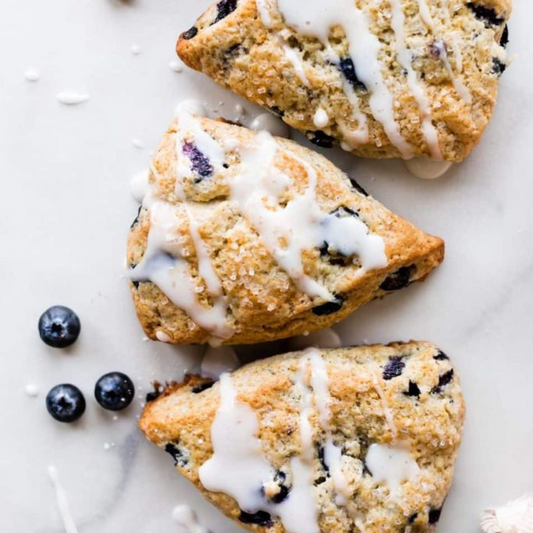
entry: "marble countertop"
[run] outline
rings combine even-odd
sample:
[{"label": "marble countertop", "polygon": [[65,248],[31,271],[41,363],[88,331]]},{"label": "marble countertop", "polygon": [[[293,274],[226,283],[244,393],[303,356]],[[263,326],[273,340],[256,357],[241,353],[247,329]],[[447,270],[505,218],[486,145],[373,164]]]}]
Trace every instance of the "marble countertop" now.
[{"label": "marble countertop", "polygon": [[[214,533],[228,533],[239,529],[213,509],[173,468],[171,459],[144,440],[135,427],[141,400],[153,379],[179,379],[184,370],[197,364],[200,348],[176,348],[143,340],[123,274],[126,235],[137,208],[128,190],[131,177],[145,167],[179,100],[193,96],[218,107],[228,117],[240,101],[197,73],[171,71],[175,40],[211,1],[155,0],[55,0],[51,2],[4,0],[0,3],[0,46],[3,51],[0,75],[0,172],[4,194],[0,210],[1,343],[3,366],[0,376],[2,439],[0,446],[0,530],[33,533],[64,532],[47,468],[55,465],[80,533],[168,533],[177,529],[170,513],[177,504],[189,503]],[[414,339],[434,340],[452,357],[461,375],[468,408],[465,435],[454,482],[441,521],[439,533],[478,532],[479,514],[486,506],[507,501],[533,488],[533,417],[533,360],[530,343],[533,338],[533,171],[533,99],[533,42],[529,36],[533,4],[526,0],[515,0],[510,49],[519,56],[503,77],[496,115],[477,151],[463,164],[456,166],[441,180],[421,181],[409,175],[401,162],[359,160],[335,150],[329,156],[390,208],[447,241],[446,262],[428,281],[362,308],[335,328],[345,344]],[[82,318],[83,332],[74,348],[59,352],[44,346],[37,333],[37,318],[48,306],[60,303],[74,308]],[[91,398],[96,378],[114,369],[132,376],[139,392],[132,408],[116,417],[99,409]],[[81,422],[72,426],[55,423],[45,411],[44,398],[49,388],[60,382],[74,382],[85,392],[89,406]],[[91,100],[79,106],[63,106],[55,100],[60,91],[88,93]],[[23,75],[30,66],[40,71],[40,81],[30,84]],[[37,398],[26,395],[25,386],[31,383],[40,389]],[[258,110],[243,104],[250,116]]]}]

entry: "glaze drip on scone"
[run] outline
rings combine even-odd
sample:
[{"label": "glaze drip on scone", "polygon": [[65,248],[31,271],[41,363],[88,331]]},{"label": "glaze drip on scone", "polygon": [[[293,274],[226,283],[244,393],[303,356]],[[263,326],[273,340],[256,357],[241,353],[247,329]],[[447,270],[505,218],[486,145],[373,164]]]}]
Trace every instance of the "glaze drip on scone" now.
[{"label": "glaze drip on scone", "polygon": [[[300,291],[312,298],[317,297],[325,301],[333,301],[337,298],[327,288],[305,273],[302,256],[306,250],[320,248],[325,243],[344,257],[353,257],[359,266],[359,276],[369,270],[386,267],[388,263],[383,238],[371,233],[367,225],[353,211],[353,216],[343,216],[340,212],[326,213],[319,206],[316,195],[318,177],[313,167],[288,150],[281,150],[279,143],[268,133],[260,132],[251,144],[241,144],[237,138],[226,138],[223,143],[217,141],[203,129],[200,121],[185,110],[178,113],[178,127],[175,137],[177,163],[174,193],[180,203],[173,205],[159,198],[157,185],[161,180],[156,169],[151,167],[157,183],[151,186],[142,204],[150,213],[150,228],[147,248],[142,260],[131,272],[131,279],[138,282],[149,280],[158,286],[173,303],[187,313],[195,323],[212,334],[211,344],[217,344],[233,335],[233,329],[227,319],[229,311],[221,280],[216,272],[213,260],[201,234],[201,227],[193,206],[188,200],[185,188],[186,181],[196,183],[220,173],[225,164],[228,150],[235,150],[240,156],[240,170],[228,183],[230,192],[229,199],[235,208],[253,227],[261,241],[277,263],[289,276]],[[276,168],[275,161],[278,156],[288,157],[306,173],[307,183],[305,192],[297,193],[284,205],[281,196],[292,184],[291,178]],[[197,260],[200,283],[191,278],[183,238],[179,233],[185,217]],[[199,302],[198,295],[205,291],[212,305],[207,307]]]}]

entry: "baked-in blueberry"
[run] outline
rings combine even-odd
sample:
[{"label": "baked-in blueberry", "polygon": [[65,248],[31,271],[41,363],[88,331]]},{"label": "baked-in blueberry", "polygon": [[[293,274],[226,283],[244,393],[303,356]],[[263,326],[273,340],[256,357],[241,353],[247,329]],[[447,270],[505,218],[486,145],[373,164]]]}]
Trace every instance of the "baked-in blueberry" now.
[{"label": "baked-in blueberry", "polygon": [[408,520],[410,524],[414,523],[415,521],[418,517],[418,513],[415,513],[411,515]]},{"label": "baked-in blueberry", "polygon": [[498,77],[502,75],[505,71],[507,67],[507,64],[502,62],[499,58],[495,57],[493,59],[492,74],[494,74],[498,76]]},{"label": "baked-in blueberry", "polygon": [[386,278],[380,286],[380,289],[387,291],[395,291],[404,288],[410,284],[411,271],[411,267],[401,267],[400,269]]},{"label": "baked-in blueberry", "polygon": [[355,66],[351,57],[347,57],[342,59],[338,65],[339,70],[340,70],[348,82],[352,85],[355,90],[363,91],[367,91],[365,84],[359,80],[357,76]]},{"label": "baked-in blueberry", "polygon": [[280,118],[283,118],[284,114],[285,114],[283,110],[276,106],[272,106],[268,109],[275,115]]},{"label": "baked-in blueberry", "polygon": [[191,162],[191,169],[201,177],[194,179],[194,183],[198,183],[204,179],[212,176],[214,171],[213,167],[207,157],[192,143],[188,142],[184,142],[182,149],[184,154],[186,155]]},{"label": "baked-in blueberry", "polygon": [[453,380],[454,376],[454,371],[455,370],[451,369],[439,377],[439,381],[437,386],[436,386],[430,391],[434,394],[438,394],[442,392],[442,388],[448,384]]},{"label": "baked-in blueberry", "polygon": [[329,468],[325,461],[325,451],[323,447],[324,446],[318,445],[317,448],[317,455],[320,463],[325,473],[329,476]]},{"label": "baked-in blueberry", "polygon": [[315,315],[320,316],[326,316],[335,313],[341,309],[345,300],[344,296],[336,295],[334,300],[313,308],[312,311]]},{"label": "baked-in blueberry", "polygon": [[142,208],[142,206],[140,206],[137,213],[136,217],[132,223],[130,227],[130,229],[133,229],[139,222],[141,212]]},{"label": "baked-in blueberry", "polygon": [[268,526],[272,525],[272,520],[270,514],[264,511],[258,511],[254,513],[248,513],[244,511],[241,511],[239,518],[240,521],[247,524],[254,524],[264,526]]},{"label": "baked-in blueberry", "polygon": [[421,392],[417,384],[411,381],[410,380],[408,391],[404,393],[406,396],[419,398]]},{"label": "baked-in blueberry", "polygon": [[431,509],[429,512],[428,516],[428,520],[429,524],[436,524],[439,520],[441,515],[442,509]]},{"label": "baked-in blueberry", "polygon": [[433,358],[438,361],[449,360],[449,358],[442,350],[438,350],[438,352]]},{"label": "baked-in blueberry", "polygon": [[369,196],[369,195],[365,189],[354,179],[350,176],[349,175],[349,179],[353,188],[358,192],[367,197]]},{"label": "baked-in blueberry", "polygon": [[336,209],[331,213],[330,214],[338,218],[342,218],[350,216],[354,217],[359,218],[359,214],[354,210],[350,208],[345,206],[342,206]]},{"label": "baked-in blueberry", "polygon": [[176,466],[180,466],[182,467],[186,465],[188,461],[183,452],[179,447],[169,442],[165,447],[165,451],[170,455],[171,455],[174,460]]},{"label": "baked-in blueberry", "polygon": [[390,380],[401,375],[406,364],[402,360],[402,356],[391,356],[385,366],[383,370],[383,380]]},{"label": "baked-in blueberry", "polygon": [[[286,483],[286,474],[282,471],[277,471],[273,481],[279,486],[279,492],[270,498],[266,497],[268,501],[275,504],[279,504],[283,502],[288,496],[290,491],[290,488],[286,486],[285,481]],[[264,488],[262,488],[262,493],[266,496],[264,493]]]},{"label": "baked-in blueberry", "polygon": [[335,139],[327,134],[320,130],[315,131],[309,131],[305,134],[308,140],[314,144],[320,147],[325,148],[333,148],[335,144]]},{"label": "baked-in blueberry", "polygon": [[217,11],[217,15],[213,23],[214,24],[225,18],[235,10],[237,6],[237,0],[222,0],[216,5]]},{"label": "baked-in blueberry", "polygon": [[71,384],[61,384],[52,388],[46,396],[46,406],[49,413],[55,420],[65,423],[70,423],[79,419],[85,411],[86,407],[86,401],[80,389]]},{"label": "baked-in blueberry", "polygon": [[467,7],[471,9],[477,18],[483,21],[487,24],[495,26],[501,25],[505,20],[503,17],[499,17],[495,10],[491,8],[487,7],[476,2],[468,2]]},{"label": "baked-in blueberry", "polygon": [[189,40],[195,37],[198,33],[198,28],[194,26],[188,30],[181,34],[181,38],[185,40]]},{"label": "baked-in blueberry", "polygon": [[504,48],[506,48],[509,42],[509,30],[508,25],[505,25],[504,29],[502,33],[502,36],[500,40],[500,45]]},{"label": "baked-in blueberry", "polygon": [[52,306],[42,314],[38,323],[38,328],[40,337],[45,344],[54,348],[64,348],[72,345],[77,340],[81,330],[81,324],[79,318],[76,313],[66,306]]},{"label": "baked-in blueberry", "polygon": [[106,410],[117,411],[127,408],[131,403],[134,397],[135,392],[134,385],[130,378],[126,375],[120,372],[112,372],[102,376],[97,382],[95,386],[95,397],[98,403]]},{"label": "baked-in blueberry", "polygon": [[214,381],[210,381],[203,383],[196,386],[191,389],[192,394],[198,394],[210,388],[214,385]]}]

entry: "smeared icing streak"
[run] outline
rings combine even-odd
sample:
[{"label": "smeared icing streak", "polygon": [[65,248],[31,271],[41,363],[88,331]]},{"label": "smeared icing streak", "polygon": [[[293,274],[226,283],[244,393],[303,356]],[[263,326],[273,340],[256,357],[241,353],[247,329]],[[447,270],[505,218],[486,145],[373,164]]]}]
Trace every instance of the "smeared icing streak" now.
[{"label": "smeared icing streak", "polygon": [[410,90],[417,103],[419,109],[422,116],[422,130],[432,158],[438,160],[442,160],[442,153],[440,149],[438,134],[437,130],[433,124],[431,107],[425,91],[423,87],[419,82],[418,77],[412,66],[412,53],[406,46],[404,26],[405,28],[405,17],[400,0],[389,0],[392,14],[391,25],[395,34],[397,59],[401,66],[407,73],[407,82]]},{"label": "smeared icing streak", "polygon": [[[463,100],[468,104],[472,102],[472,96],[469,90],[458,76],[456,76],[449,60],[447,51],[444,42],[441,41],[437,31],[426,0],[417,0],[420,16],[424,23],[432,32],[437,39],[434,45],[439,54],[439,57],[443,63],[445,68],[456,91]],[[454,37],[454,52],[456,53],[456,66],[460,74],[462,71],[462,55]],[[445,8],[448,7],[446,1]],[[459,55],[455,52],[459,51]],[[449,10],[445,9],[446,13]]]},{"label": "smeared icing streak", "polygon": [[317,511],[312,486],[312,470],[309,463],[312,459],[307,450],[310,426],[305,416],[309,399],[303,390],[301,426],[302,455],[291,458],[292,488],[286,500],[279,504],[269,503],[265,498],[261,489],[272,482],[276,473],[264,456],[258,435],[259,427],[256,415],[249,405],[239,401],[230,374],[223,374],[220,381],[221,402],[211,429],[211,435],[214,454],[199,469],[200,481],[207,490],[223,492],[233,497],[245,512],[254,513],[260,510],[279,517],[287,533],[298,533],[302,531],[309,533],[319,533],[317,521]]},{"label": "smeared icing streak", "polygon": [[400,152],[405,159],[413,155],[413,148],[402,136],[398,125],[394,117],[393,96],[386,84],[381,71],[381,66],[378,58],[381,48],[379,40],[370,30],[366,16],[353,0],[330,0],[326,3],[322,0],[307,0],[304,10],[300,4],[291,0],[278,0],[278,8],[288,25],[296,29],[299,33],[319,39],[327,47],[329,43],[329,35],[332,27],[339,26],[343,28],[349,44],[349,53],[356,66],[358,78],[364,83],[370,93],[369,104],[374,116],[382,125],[387,136],[391,142]]},{"label": "smeared icing streak", "polygon": [[71,513],[66,493],[60,482],[56,467],[53,465],[48,466],[48,473],[54,487],[56,498],[56,502],[63,525],[65,533],[78,533],[78,530]]}]

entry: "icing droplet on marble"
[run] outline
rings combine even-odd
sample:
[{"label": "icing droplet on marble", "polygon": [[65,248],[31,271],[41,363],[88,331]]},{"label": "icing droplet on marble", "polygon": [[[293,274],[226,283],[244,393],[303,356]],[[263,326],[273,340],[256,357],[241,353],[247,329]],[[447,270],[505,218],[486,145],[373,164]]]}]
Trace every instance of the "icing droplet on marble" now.
[{"label": "icing droplet on marble", "polygon": [[132,139],[132,144],[135,148],[140,149],[144,149],[145,147],[143,141],[137,138],[133,138],[135,139]]},{"label": "icing droplet on marble", "polygon": [[49,465],[48,470],[49,476],[55,489],[56,501],[57,507],[64,527],[65,533],[79,533],[71,513],[66,493],[60,482],[57,470],[54,465]]},{"label": "icing droplet on marble", "polygon": [[418,178],[429,180],[436,179],[442,176],[451,168],[452,164],[451,162],[443,161],[437,161],[429,159],[418,158],[414,158],[403,162],[405,166],[412,175]]},{"label": "icing droplet on marble", "polygon": [[139,45],[135,44],[133,44],[130,49],[132,54],[135,55],[139,55],[142,53],[142,49]]},{"label": "icing droplet on marble", "polygon": [[393,445],[373,443],[369,448],[365,459],[365,463],[376,482],[385,482],[392,491],[396,491],[404,481],[414,482],[420,477],[420,468],[410,452],[409,444],[403,442],[399,442]]},{"label": "icing droplet on marble", "polygon": [[170,61],[168,66],[173,72],[180,73],[183,71],[183,67],[181,63],[175,60],[171,61]]},{"label": "icing droplet on marble", "polygon": [[27,81],[31,82],[35,82],[39,80],[40,78],[40,74],[38,70],[30,67],[25,72],[24,76]]},{"label": "icing droplet on marble", "polygon": [[269,113],[261,114],[255,117],[250,124],[250,129],[257,131],[265,131],[276,137],[289,138],[290,136],[290,128],[280,119]]},{"label": "icing droplet on marble", "polygon": [[90,99],[89,95],[85,93],[80,93],[72,92],[64,91],[66,92],[61,92],[56,95],[57,101],[65,105],[77,105],[86,102]]},{"label": "icing droplet on marble", "polygon": [[26,394],[31,397],[35,397],[38,396],[39,392],[39,390],[37,386],[34,384],[30,383],[26,385],[25,390]]},{"label": "icing droplet on marble", "polygon": [[234,349],[228,346],[217,347],[219,348],[211,347],[207,348],[202,360],[200,373],[202,377],[218,380],[222,374],[236,370],[241,364]]}]

